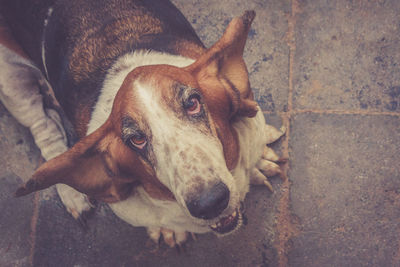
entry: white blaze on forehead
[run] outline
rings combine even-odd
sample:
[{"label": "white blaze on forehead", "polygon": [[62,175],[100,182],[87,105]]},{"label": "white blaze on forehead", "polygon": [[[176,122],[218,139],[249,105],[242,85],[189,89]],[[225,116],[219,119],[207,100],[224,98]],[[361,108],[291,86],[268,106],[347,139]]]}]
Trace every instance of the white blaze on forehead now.
[{"label": "white blaze on forehead", "polygon": [[153,88],[150,82],[136,81],[134,85],[135,91],[140,103],[143,116],[150,129],[152,137],[151,140],[153,151],[156,161],[154,166],[158,177],[162,183],[168,187],[178,198],[182,198],[186,195],[201,189],[202,186],[210,186],[220,181],[222,181],[228,185],[232,183],[232,179],[225,162],[222,145],[217,138],[210,133],[208,134],[204,130],[207,126],[202,122],[194,122],[187,119],[182,119],[164,104],[156,88]]},{"label": "white blaze on forehead", "polygon": [[119,58],[107,74],[97,102],[92,113],[92,116],[88,126],[87,134],[91,133],[100,127],[110,115],[114,99],[123,82],[128,74],[134,69],[141,66],[163,64],[167,64],[179,67],[184,67],[194,62],[194,60],[189,58],[152,51],[139,50],[132,53],[129,53]]}]

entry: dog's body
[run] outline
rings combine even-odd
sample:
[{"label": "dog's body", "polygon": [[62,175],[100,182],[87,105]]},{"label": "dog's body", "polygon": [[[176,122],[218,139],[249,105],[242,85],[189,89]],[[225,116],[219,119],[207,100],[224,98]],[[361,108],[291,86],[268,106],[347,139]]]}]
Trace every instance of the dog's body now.
[{"label": "dog's body", "polygon": [[[249,183],[268,184],[265,176],[279,173],[276,154],[265,146],[281,136],[281,132],[266,124],[262,113],[253,99],[244,62],[242,56],[247,34],[254,16],[251,11],[231,22],[222,38],[211,49],[206,49],[182,14],[169,1],[139,1],[117,0],[91,1],[38,1],[21,1],[5,2],[2,6],[8,25],[0,36],[0,64],[9,70],[0,75],[0,98],[13,115],[23,124],[31,129],[36,142],[48,162],[39,168],[32,178],[16,192],[19,196],[56,184],[61,198],[70,213],[76,218],[84,211],[91,208],[86,196],[107,202],[117,215],[134,226],[146,226],[152,239],[156,241],[162,233],[166,242],[171,246],[185,241],[187,232],[201,233],[213,231],[219,234],[229,233],[240,225],[241,215],[239,207],[249,189]],[[44,111],[39,92],[40,87],[49,93],[53,87],[58,102],[49,97],[51,110]],[[6,31],[10,28],[28,56]],[[76,134],[62,131],[71,123]],[[78,142],[67,152],[67,135],[71,143]],[[28,78],[15,80],[15,76]]]}]

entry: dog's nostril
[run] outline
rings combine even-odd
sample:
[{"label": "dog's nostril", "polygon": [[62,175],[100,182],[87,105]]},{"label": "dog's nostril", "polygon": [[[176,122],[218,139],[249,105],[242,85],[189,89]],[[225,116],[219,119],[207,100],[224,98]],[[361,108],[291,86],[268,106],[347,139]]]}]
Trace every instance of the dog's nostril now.
[{"label": "dog's nostril", "polygon": [[200,196],[191,200],[186,203],[187,207],[192,216],[203,219],[211,219],[216,217],[221,214],[223,210],[228,206],[230,193],[227,187],[224,183],[220,182],[208,190],[204,191]]}]

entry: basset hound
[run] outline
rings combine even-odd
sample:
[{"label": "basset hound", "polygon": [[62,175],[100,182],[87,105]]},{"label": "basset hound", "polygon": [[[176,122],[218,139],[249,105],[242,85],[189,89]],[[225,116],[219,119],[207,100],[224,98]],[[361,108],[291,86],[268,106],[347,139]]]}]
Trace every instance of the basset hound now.
[{"label": "basset hound", "polygon": [[55,185],[62,201],[70,213],[76,218],[91,208],[90,198],[106,202],[117,216],[134,226],[145,226],[152,240],[157,241],[162,235],[169,246],[181,245],[187,238],[189,233],[203,233],[211,231],[219,235],[231,233],[241,225],[242,217],[240,206],[249,190],[249,184],[263,184],[270,186],[267,177],[281,173],[276,153],[266,145],[278,139],[284,133],[265,123],[264,116],[253,96],[243,55],[246,39],[256,12],[248,11],[231,21],[220,39],[207,50],[189,23],[176,7],[168,1],[148,0],[70,0],[2,1],[0,27],[0,99],[13,116],[22,124],[30,129],[36,143],[47,162],[40,166],[28,181],[15,191],[18,197]]}]

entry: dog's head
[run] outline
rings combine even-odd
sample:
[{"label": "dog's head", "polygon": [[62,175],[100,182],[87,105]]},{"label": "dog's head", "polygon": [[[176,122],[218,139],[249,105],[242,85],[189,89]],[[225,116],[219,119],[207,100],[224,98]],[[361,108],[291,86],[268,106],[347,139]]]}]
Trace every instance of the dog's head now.
[{"label": "dog's head", "polygon": [[230,23],[221,39],[192,64],[184,68],[180,68],[168,65],[158,65],[138,67],[127,76],[116,96],[110,117],[99,129],[81,140],[67,152],[43,164],[26,184],[16,191],[18,197],[50,186],[57,183],[64,183],[94,198],[109,202],[116,202],[124,199],[130,195],[134,187],[141,185],[151,197],[166,200],[177,201],[183,211],[197,223],[211,225],[213,230],[222,233],[230,232],[238,224],[239,190],[231,171],[237,165],[239,154],[238,138],[232,124],[237,116],[254,117],[257,111],[257,105],[253,98],[248,79],[248,74],[243,58],[243,52],[248,32],[255,13],[248,10],[242,17],[236,18]]}]

